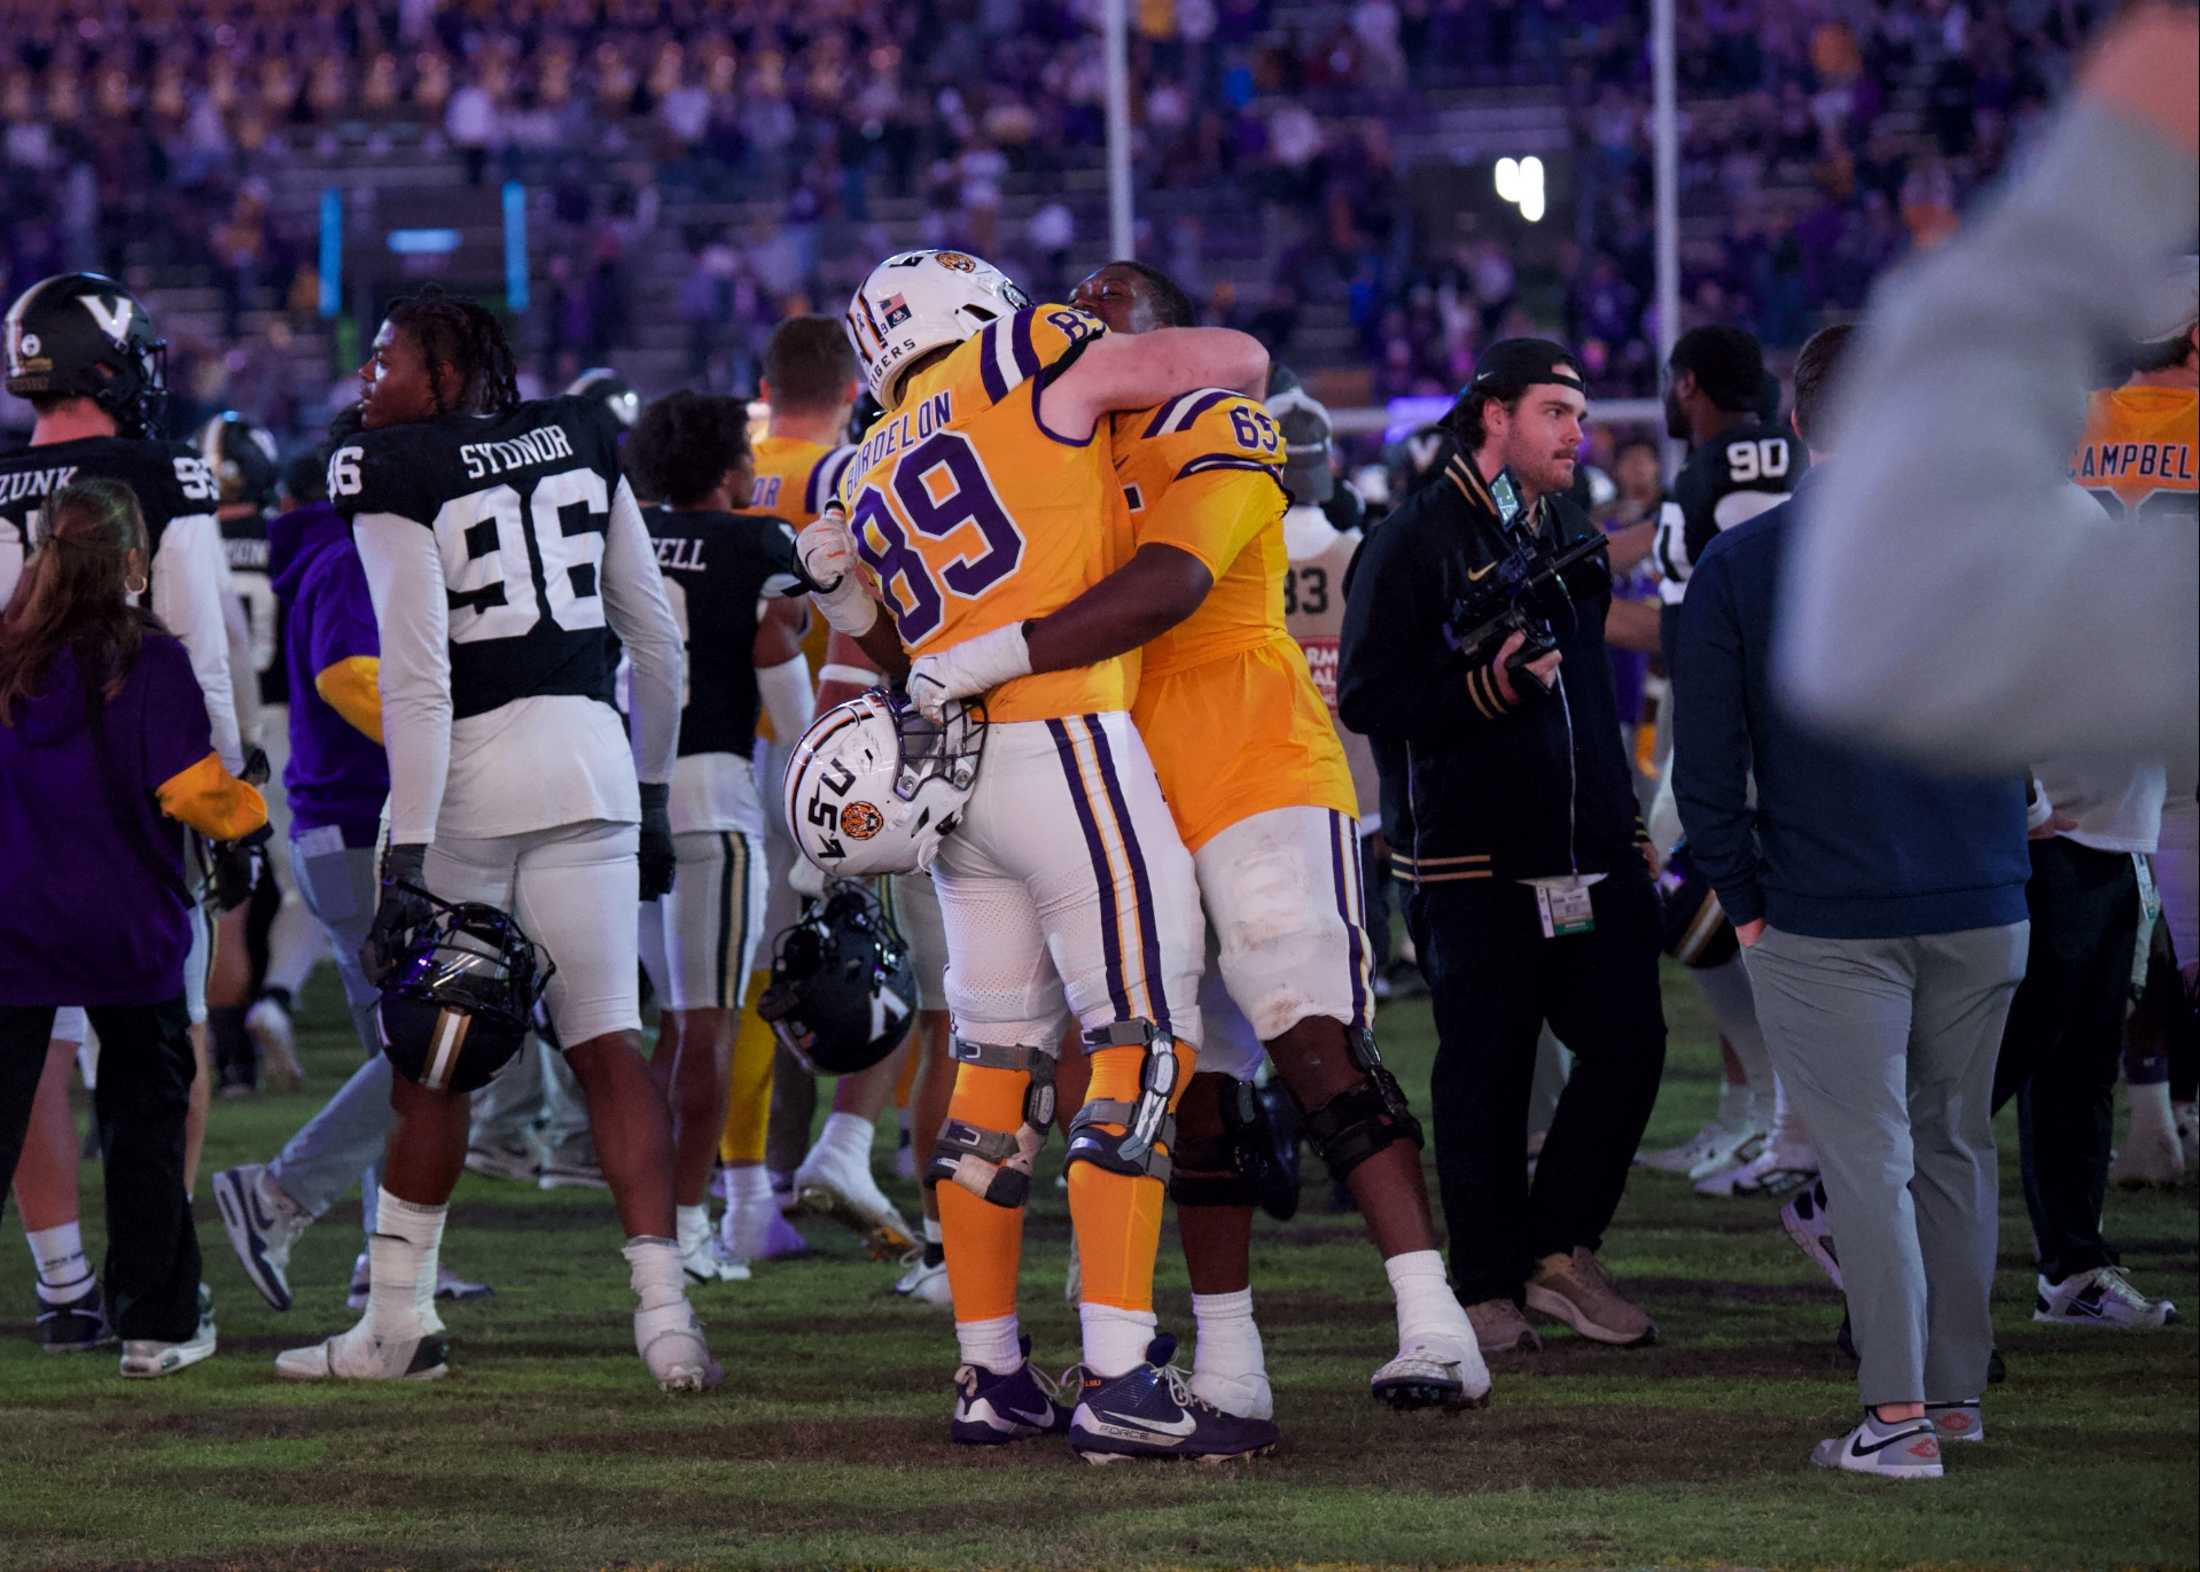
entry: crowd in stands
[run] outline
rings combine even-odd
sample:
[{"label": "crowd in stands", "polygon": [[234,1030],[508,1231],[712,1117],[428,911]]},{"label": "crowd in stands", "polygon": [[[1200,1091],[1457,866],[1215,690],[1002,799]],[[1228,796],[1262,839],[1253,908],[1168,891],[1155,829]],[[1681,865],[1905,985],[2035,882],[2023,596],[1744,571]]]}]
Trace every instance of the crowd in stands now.
[{"label": "crowd in stands", "polygon": [[[553,223],[524,340],[544,376],[616,356],[632,326],[633,261],[644,254],[683,258],[677,305],[697,379],[732,387],[753,371],[742,357],[771,320],[842,297],[851,261],[897,245],[964,244],[1049,292],[1097,256],[1105,108],[1097,0],[178,0],[0,0],[1,287],[128,256],[155,286],[177,270],[218,289],[225,344],[249,307],[313,310],[313,236],[270,204],[271,180],[316,139],[412,122],[475,183],[517,176],[546,194]],[[1213,318],[1260,333],[1287,360],[1306,301],[1343,300],[1376,397],[1456,390],[1482,343],[1535,327],[1577,344],[1600,396],[1652,393],[1656,384],[1648,8],[1625,0],[1362,0],[1326,7],[1267,0],[1142,0],[1132,8],[1138,186],[1156,210],[1142,252],[1182,277]],[[2101,1],[1682,0],[1684,310],[1690,322],[1745,321],[1776,351],[1793,345],[1893,258],[1947,237],[1962,205],[2036,119]],[[1546,90],[1568,107],[1572,141],[1544,224],[1420,234],[1396,134],[1437,95]],[[1265,244],[1239,269],[1216,258],[1224,231],[1258,225]],[[881,202],[913,195],[921,220],[878,223]],[[650,180],[606,187],[613,161],[646,163]],[[735,203],[764,218],[683,218]]]}]

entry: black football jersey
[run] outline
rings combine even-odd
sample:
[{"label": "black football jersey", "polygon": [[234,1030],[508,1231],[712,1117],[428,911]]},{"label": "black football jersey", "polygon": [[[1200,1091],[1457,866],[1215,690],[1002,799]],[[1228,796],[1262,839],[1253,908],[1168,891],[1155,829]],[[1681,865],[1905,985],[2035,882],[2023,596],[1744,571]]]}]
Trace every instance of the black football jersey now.
[{"label": "black football jersey", "polygon": [[234,592],[243,609],[249,634],[251,656],[262,706],[289,703],[288,676],[282,654],[285,612],[276,596],[269,566],[268,520],[266,514],[258,513],[218,521]]},{"label": "black football jersey", "polygon": [[447,589],[450,684],[454,720],[484,714],[525,697],[574,694],[612,704],[616,654],[599,582],[613,502],[622,484],[616,429],[604,407],[592,400],[562,397],[522,402],[501,416],[461,416],[365,431],[330,456],[330,500],[344,516],[393,515],[434,532]]},{"label": "black football jersey", "polygon": [[1808,465],[1807,452],[1792,431],[1749,420],[1692,450],[1680,471],[1660,512],[1656,545],[1657,564],[1663,576],[1661,594],[1668,603],[1680,602],[1694,565],[1715,535],[1777,505],[1791,492]]},{"label": "black football jersey", "polygon": [[760,598],[800,592],[802,585],[795,559],[793,526],[777,517],[651,508],[643,512],[686,652],[687,689],[681,714],[679,755],[725,752],[750,757],[756,732],[760,702],[752,656]]},{"label": "black football jersey", "polygon": [[215,480],[196,448],[186,442],[101,436],[25,448],[0,456],[0,605],[13,593],[28,548],[32,519],[52,493],[77,478],[105,478],[129,484],[137,497],[148,529],[148,559],[156,562],[164,531],[175,518],[214,514],[218,496]]}]

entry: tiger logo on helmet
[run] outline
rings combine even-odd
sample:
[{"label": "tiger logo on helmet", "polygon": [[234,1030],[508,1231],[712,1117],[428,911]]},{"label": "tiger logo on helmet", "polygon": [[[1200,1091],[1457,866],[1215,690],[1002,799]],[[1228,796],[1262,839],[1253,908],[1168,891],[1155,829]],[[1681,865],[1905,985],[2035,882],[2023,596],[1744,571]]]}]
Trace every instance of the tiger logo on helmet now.
[{"label": "tiger logo on helmet", "polygon": [[999,269],[972,254],[945,250],[919,250],[894,255],[876,266],[855,292],[846,316],[846,329],[871,392],[887,411],[896,407],[908,368],[924,355],[975,336],[989,324],[1032,306],[1032,298]]}]

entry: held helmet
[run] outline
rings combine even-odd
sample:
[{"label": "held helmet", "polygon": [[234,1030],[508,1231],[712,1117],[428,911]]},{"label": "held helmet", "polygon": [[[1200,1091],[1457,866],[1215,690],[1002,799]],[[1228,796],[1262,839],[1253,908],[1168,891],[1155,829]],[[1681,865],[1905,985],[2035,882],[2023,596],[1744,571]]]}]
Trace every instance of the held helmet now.
[{"label": "held helmet", "polygon": [[853,1074],[878,1064],[904,1040],[914,1017],[918,995],[910,951],[876,895],[864,882],[850,879],[830,882],[824,897],[775,939],[772,981],[758,1003],[758,1012],[782,1044],[816,1074]]},{"label": "held helmet", "polygon": [[642,409],[642,401],[638,392],[624,376],[609,367],[597,367],[582,371],[564,391],[566,396],[586,398],[607,410],[622,429],[631,430],[638,422]]},{"label": "held helmet", "polygon": [[544,987],[557,968],[507,912],[483,903],[450,904],[430,896],[436,915],[411,933],[404,957],[383,982],[376,1008],[377,1031],[384,1052],[398,1073],[431,1091],[471,1092],[485,1085],[519,1053]]},{"label": "held helmet", "polygon": [[11,306],[5,319],[7,392],[26,399],[44,396],[91,398],[115,420],[122,436],[137,437],[155,433],[166,401],[166,341],[158,337],[150,313],[126,288],[111,278],[92,272],[51,276],[31,286]]},{"label": "held helmet", "polygon": [[1691,968],[1708,969],[1722,965],[1739,953],[1739,941],[1709,882],[1694,867],[1684,840],[1665,857],[1656,886],[1661,910],[1661,930],[1665,952]]},{"label": "held helmet", "polygon": [[875,268],[854,293],[846,318],[847,332],[871,392],[886,411],[896,407],[908,366],[930,351],[970,339],[990,323],[1032,306],[1032,299],[1000,270],[971,254],[949,250],[918,250],[891,256]]},{"label": "held helmet", "polygon": [[281,480],[279,444],[271,431],[232,409],[216,415],[199,430],[196,444],[219,485],[219,501],[224,504],[243,503],[266,509],[274,504]]},{"label": "held helmet", "polygon": [[785,772],[782,807],[791,836],[806,858],[831,878],[926,870],[936,858],[943,838],[954,830],[977,779],[987,724],[980,703],[951,703],[941,724],[930,723],[904,694],[877,687],[818,716],[796,745]]}]

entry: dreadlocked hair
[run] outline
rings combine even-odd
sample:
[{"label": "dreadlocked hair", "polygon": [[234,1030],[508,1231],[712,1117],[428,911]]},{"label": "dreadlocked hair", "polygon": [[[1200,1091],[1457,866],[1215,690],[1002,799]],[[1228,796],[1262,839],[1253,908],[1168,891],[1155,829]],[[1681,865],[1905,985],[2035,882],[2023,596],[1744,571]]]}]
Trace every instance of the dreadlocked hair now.
[{"label": "dreadlocked hair", "polygon": [[139,553],[141,568],[148,538],[139,503],[130,486],[104,478],[75,481],[52,494],[43,504],[43,521],[14,592],[0,618],[0,724],[14,725],[14,704],[39,692],[62,650],[72,652],[87,697],[114,698],[135,665],[146,631],[162,631],[157,620],[128,604],[128,596],[145,585],[128,583],[131,552]]},{"label": "dreadlocked hair", "polygon": [[[514,357],[498,316],[474,300],[451,293],[430,282],[392,303],[385,316],[392,326],[410,334],[423,355],[437,414],[463,413],[502,414],[520,402]],[[458,370],[463,387],[455,408],[444,403],[441,382],[445,367]]]}]

